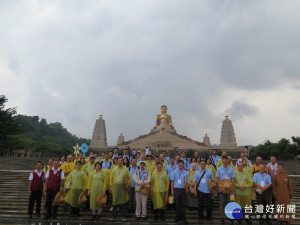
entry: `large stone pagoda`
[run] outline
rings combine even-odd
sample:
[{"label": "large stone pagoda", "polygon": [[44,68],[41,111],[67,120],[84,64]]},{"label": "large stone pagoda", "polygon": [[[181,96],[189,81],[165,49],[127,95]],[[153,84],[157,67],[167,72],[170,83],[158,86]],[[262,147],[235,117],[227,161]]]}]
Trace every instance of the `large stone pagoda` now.
[{"label": "large stone pagoda", "polygon": [[95,124],[92,138],[90,146],[91,149],[97,149],[102,147],[106,147],[107,145],[107,141],[106,130],[105,121],[103,118],[102,114],[100,114],[99,119],[96,120]]},{"label": "large stone pagoda", "polygon": [[220,149],[225,150],[233,150],[237,149],[237,143],[233,126],[231,119],[230,121],[227,114],[225,117],[225,119],[222,124],[221,135],[220,145]]}]

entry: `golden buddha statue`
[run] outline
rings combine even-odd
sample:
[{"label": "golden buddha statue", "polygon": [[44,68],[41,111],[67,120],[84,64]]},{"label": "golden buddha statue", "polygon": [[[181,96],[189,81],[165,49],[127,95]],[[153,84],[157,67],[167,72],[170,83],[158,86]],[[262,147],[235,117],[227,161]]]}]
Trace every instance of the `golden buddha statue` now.
[{"label": "golden buddha statue", "polygon": [[156,120],[156,124],[154,125],[154,129],[155,129],[159,126],[160,126],[162,121],[165,121],[165,123],[170,129],[174,129],[174,127],[172,123],[172,117],[168,114],[167,113],[167,107],[166,105],[162,105],[161,108],[161,114],[158,114]]}]

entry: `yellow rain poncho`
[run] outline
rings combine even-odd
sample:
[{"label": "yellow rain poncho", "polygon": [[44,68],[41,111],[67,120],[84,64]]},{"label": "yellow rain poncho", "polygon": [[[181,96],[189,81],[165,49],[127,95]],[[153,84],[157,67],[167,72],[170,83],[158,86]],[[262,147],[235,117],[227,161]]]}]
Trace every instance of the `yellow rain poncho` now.
[{"label": "yellow rain poncho", "polygon": [[125,177],[131,181],[131,177],[128,168],[124,166],[120,167],[122,168],[117,167],[112,170],[110,178],[110,183],[112,190],[112,205],[116,205],[123,204],[129,201],[129,195],[127,190],[125,186]]},{"label": "yellow rain poncho", "polygon": [[[253,185],[253,180],[250,174],[251,173],[249,173],[243,170],[241,173],[239,170],[236,170],[235,173],[235,189],[234,191],[235,201],[240,204],[240,205],[243,209],[246,205],[251,205],[251,188]],[[238,187],[242,185],[246,186],[244,190],[239,189]]]},{"label": "yellow rain poncho", "polygon": [[113,167],[112,165],[111,169],[102,169],[104,173],[105,172],[107,180],[106,189],[107,190],[109,191],[111,186],[110,185],[110,178],[111,172],[113,168]]},{"label": "yellow rain poncho", "polygon": [[216,180],[217,182],[216,171],[215,167],[211,164],[210,165],[206,165],[206,169],[210,170],[212,172],[214,179],[215,182]]},{"label": "yellow rain poncho", "polygon": [[95,163],[92,164],[89,162],[85,164],[83,169],[86,173],[88,177],[92,171],[93,172],[95,169]]},{"label": "yellow rain poncho", "polygon": [[151,172],[151,168],[154,164],[155,165],[153,160],[149,161],[148,159],[146,162],[146,170],[149,172]]},{"label": "yellow rain poncho", "polygon": [[[220,168],[218,167],[223,166],[222,156],[221,156],[217,163],[217,168]],[[232,161],[231,161],[229,166],[233,168],[234,168],[233,165]]]},{"label": "yellow rain poncho", "polygon": [[253,179],[253,173],[251,172],[251,168],[247,166],[246,165],[243,169],[244,171],[250,174]]},{"label": "yellow rain poncho", "polygon": [[167,174],[165,171],[157,172],[157,170],[152,174],[151,178],[151,182],[152,198],[154,209],[164,209],[164,202],[167,192],[169,188],[169,179]]},{"label": "yellow rain poncho", "polygon": [[90,192],[90,209],[92,210],[96,210],[100,209],[96,206],[96,200],[98,196],[99,195],[106,191],[107,182],[108,180],[105,171],[101,170],[97,171],[95,170],[90,174],[89,178],[87,188]]},{"label": "yellow rain poncho", "polygon": [[80,170],[81,171],[75,170],[73,170],[69,175],[67,179],[66,184],[71,184],[71,188],[65,197],[65,202],[66,202],[72,206],[70,207],[78,207],[78,198],[82,191],[86,189],[87,183],[87,177],[84,171]]}]

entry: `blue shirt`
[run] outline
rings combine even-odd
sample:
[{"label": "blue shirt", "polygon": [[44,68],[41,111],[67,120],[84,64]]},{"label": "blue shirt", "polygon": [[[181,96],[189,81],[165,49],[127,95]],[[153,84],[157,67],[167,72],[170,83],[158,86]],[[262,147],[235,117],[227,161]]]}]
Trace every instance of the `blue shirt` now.
[{"label": "blue shirt", "polygon": [[190,164],[188,159],[186,158],[182,158],[180,159],[184,161],[184,168],[185,170],[189,170],[190,168]]},{"label": "blue shirt", "polygon": [[170,163],[170,158],[171,157],[167,156],[165,158],[165,162],[166,160],[169,165]]},{"label": "blue shirt", "polygon": [[139,180],[142,181],[146,179],[147,171],[145,168],[144,171],[141,171],[141,169],[139,169]]},{"label": "blue shirt", "polygon": [[181,189],[185,188],[185,176],[190,182],[190,178],[188,172],[184,170],[181,172],[178,170],[177,170],[173,172],[171,177],[171,181],[175,182],[174,183],[174,188],[183,188]]},{"label": "blue shirt", "polygon": [[110,169],[112,165],[112,162],[111,161],[107,161],[107,163],[104,159],[104,161],[102,161],[101,165],[102,163],[102,169]]},{"label": "blue shirt", "polygon": [[113,154],[112,158],[115,159],[113,158],[118,158],[118,152],[117,154]]},{"label": "blue shirt", "polygon": [[217,154],[215,158],[212,154],[210,157],[212,161],[212,165],[213,163],[216,167],[218,162],[218,161],[220,158]]},{"label": "blue shirt", "polygon": [[131,187],[135,187],[135,184],[133,178],[134,173],[140,168],[137,166],[135,168],[131,167],[129,169],[132,181]]},{"label": "blue shirt", "polygon": [[177,168],[175,164],[173,168],[171,164],[167,166],[165,170],[169,178],[170,181],[171,179],[172,174]]},{"label": "blue shirt", "polygon": [[259,173],[255,173],[253,178],[253,182],[255,182],[263,187],[265,187],[269,184],[272,184],[271,177],[269,174],[265,173],[263,175],[258,172]]},{"label": "blue shirt", "polygon": [[220,181],[224,179],[227,179],[231,181],[232,178],[235,178],[235,174],[233,169],[229,166],[226,167],[226,169],[222,166],[218,168],[217,171],[216,178],[217,176],[220,180]]},{"label": "blue shirt", "polygon": [[[204,170],[206,171],[205,173],[201,180],[197,189],[199,191],[203,193],[210,193],[209,186],[209,177],[213,182],[214,180],[213,176],[210,170],[206,169]],[[197,185],[199,181],[204,172],[200,170],[195,173],[194,181],[195,181]]]}]

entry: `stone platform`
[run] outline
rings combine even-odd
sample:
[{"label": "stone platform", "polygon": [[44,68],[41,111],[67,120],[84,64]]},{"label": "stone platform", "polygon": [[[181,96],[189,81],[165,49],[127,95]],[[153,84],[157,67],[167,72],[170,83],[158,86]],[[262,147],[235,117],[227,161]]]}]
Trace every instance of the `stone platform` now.
[{"label": "stone platform", "polygon": [[[61,204],[58,210],[58,218],[54,220],[53,219],[47,220],[41,218],[37,219],[33,217],[31,220],[27,219],[27,209],[29,197],[27,189],[29,173],[34,169],[34,166],[37,159],[29,158],[16,158],[0,157],[0,225],[11,224],[36,224],[59,225],[72,224],[76,225],[83,224],[113,224],[117,225],[122,224],[174,224],[175,215],[176,213],[174,209],[166,210],[166,222],[152,222],[153,215],[150,211],[150,201],[148,201],[148,220],[144,222],[140,221],[135,221],[135,217],[134,213],[128,213],[128,222],[122,222],[118,219],[113,222],[108,221],[112,214],[109,211],[109,206],[105,207],[100,220],[96,222],[90,220],[91,216],[91,211],[82,209],[80,218],[77,221],[68,219],[69,211],[64,209]],[[292,204],[296,204],[296,220],[295,224],[300,224],[300,179],[299,162],[285,162],[286,172],[291,176],[295,194],[292,200]],[[198,215],[197,210],[193,210],[187,209],[187,219],[190,224],[198,224]],[[219,224],[219,218],[220,220],[218,197],[214,201],[214,205],[213,218],[214,224]],[[48,159],[44,158],[45,159],[38,159],[45,163]],[[258,221],[254,220],[252,224],[258,224]],[[279,224],[279,221],[273,221],[273,224]],[[203,222],[206,224],[207,220]]]}]

